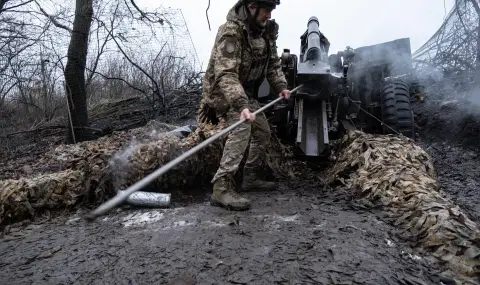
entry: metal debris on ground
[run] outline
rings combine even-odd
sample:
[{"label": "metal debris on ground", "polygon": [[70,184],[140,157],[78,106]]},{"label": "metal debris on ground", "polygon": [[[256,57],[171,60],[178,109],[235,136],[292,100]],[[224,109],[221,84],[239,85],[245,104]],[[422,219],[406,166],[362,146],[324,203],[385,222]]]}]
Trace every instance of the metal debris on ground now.
[{"label": "metal debris on ground", "polygon": [[348,189],[352,189],[354,198],[359,199],[367,199],[376,207],[381,207],[390,217],[393,224],[399,229],[398,235],[405,240],[412,242],[415,249],[427,252],[447,263],[451,270],[444,275],[455,279],[461,284],[477,284],[472,278],[480,275],[480,250],[478,244],[480,233],[478,226],[464,214],[462,210],[440,192],[431,160],[426,152],[407,138],[394,136],[376,136],[357,131],[353,131],[344,137],[339,146],[340,153],[334,167],[329,171],[327,183],[332,184],[340,183]]},{"label": "metal debris on ground", "polygon": [[[171,197],[171,193],[162,193],[152,192],[138,191],[133,193],[126,198],[126,203],[134,206],[151,207],[167,207],[170,205]],[[119,193],[123,192],[120,189]]]}]

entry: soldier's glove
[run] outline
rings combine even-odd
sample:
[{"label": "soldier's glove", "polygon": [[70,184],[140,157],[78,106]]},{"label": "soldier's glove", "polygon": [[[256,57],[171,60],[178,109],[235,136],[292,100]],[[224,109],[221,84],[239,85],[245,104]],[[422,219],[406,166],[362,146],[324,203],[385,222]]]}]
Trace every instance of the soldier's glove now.
[{"label": "soldier's glove", "polygon": [[198,115],[198,122],[206,124],[210,123],[214,125],[218,124],[219,121],[216,116],[216,112],[215,109],[210,107],[209,105],[202,101],[200,105],[200,109]]}]

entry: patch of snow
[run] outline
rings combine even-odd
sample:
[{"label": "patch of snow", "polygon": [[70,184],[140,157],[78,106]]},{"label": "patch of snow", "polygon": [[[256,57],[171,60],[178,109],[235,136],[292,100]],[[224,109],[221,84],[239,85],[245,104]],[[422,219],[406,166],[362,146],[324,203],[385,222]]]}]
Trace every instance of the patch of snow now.
[{"label": "patch of snow", "polygon": [[164,227],[161,229],[170,229],[180,227],[185,227],[194,225],[197,224],[193,222],[189,222],[182,220],[178,221],[173,222],[173,225]]},{"label": "patch of snow", "polygon": [[387,239],[385,239],[388,246],[392,247],[396,245],[391,241],[392,240]]},{"label": "patch of snow", "polygon": [[405,251],[400,252],[403,254],[405,254],[410,258],[417,261],[423,259],[419,256],[414,254],[411,254]]},{"label": "patch of snow", "polygon": [[227,225],[226,223],[217,222],[211,221],[202,221],[202,224],[209,224],[209,226],[216,227],[223,227]]},{"label": "patch of snow", "polygon": [[147,224],[160,221],[160,220],[164,218],[164,213],[159,211],[150,211],[152,212],[138,213],[131,214],[123,218],[124,223],[123,223],[125,227],[136,226],[136,225]]},{"label": "patch of snow", "polygon": [[326,220],[325,222],[324,220],[323,222],[319,224],[314,226],[314,228],[324,228],[327,224]]},{"label": "patch of snow", "polygon": [[421,260],[422,258],[420,256],[416,255],[412,255],[412,259],[417,260]]},{"label": "patch of snow", "polygon": [[297,214],[290,216],[273,216],[277,219],[284,222],[295,222],[300,216]]}]

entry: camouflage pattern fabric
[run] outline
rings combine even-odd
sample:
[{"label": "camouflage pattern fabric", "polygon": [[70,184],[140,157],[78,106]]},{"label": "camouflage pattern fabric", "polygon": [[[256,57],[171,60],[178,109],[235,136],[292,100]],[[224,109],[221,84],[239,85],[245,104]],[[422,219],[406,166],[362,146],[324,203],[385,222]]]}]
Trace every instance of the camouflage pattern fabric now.
[{"label": "camouflage pattern fabric", "polygon": [[[219,167],[212,181],[213,184],[219,178],[229,174],[233,174],[237,171],[249,143],[249,138],[251,138],[249,151],[245,167],[254,168],[260,166],[261,163],[264,157],[263,156],[266,152],[266,147],[270,138],[270,128],[267,120],[264,114],[262,113],[256,115],[256,120],[251,124],[245,123],[236,128],[229,133],[225,145]],[[227,124],[230,125],[239,120],[240,116],[240,112],[230,109],[224,116]],[[249,102],[249,108],[254,111],[260,108],[258,101],[251,99]]]},{"label": "camouflage pattern fabric", "polygon": [[249,98],[253,96],[256,91],[256,84],[260,83],[266,77],[274,92],[279,93],[287,88],[287,83],[281,68],[281,62],[277,53],[276,42],[279,26],[272,20],[268,20],[267,27],[263,30],[252,29],[247,23],[247,12],[243,5],[243,1],[239,0],[231,9],[228,14],[226,23],[219,27],[204,80],[203,91],[203,101],[218,112],[224,114],[231,108],[239,112],[248,106]]},{"label": "camouflage pattern fabric", "polygon": [[[212,121],[222,116],[229,125],[239,120],[241,111],[248,107],[252,112],[259,108],[256,94],[261,83],[266,78],[274,91],[278,94],[283,90],[287,89],[287,83],[281,68],[281,61],[277,53],[276,41],[279,28],[276,22],[270,19],[264,29],[248,24],[247,10],[243,4],[243,0],[239,0],[229,11],[226,23],[219,28],[204,79],[203,94],[198,118],[199,122]],[[228,135],[223,154],[218,171],[212,180],[212,184],[220,177],[234,174],[237,170],[251,138],[249,155],[245,167],[256,167],[260,165],[270,134],[270,128],[264,114],[257,114],[254,124],[243,124],[232,131]]]}]

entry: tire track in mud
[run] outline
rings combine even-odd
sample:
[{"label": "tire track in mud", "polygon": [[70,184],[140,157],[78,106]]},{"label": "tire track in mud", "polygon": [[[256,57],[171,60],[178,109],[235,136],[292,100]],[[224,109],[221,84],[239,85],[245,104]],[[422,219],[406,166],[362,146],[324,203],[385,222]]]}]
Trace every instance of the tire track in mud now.
[{"label": "tire track in mud", "polygon": [[38,225],[31,224],[25,228],[13,228],[1,241],[0,283],[11,284],[164,284],[179,276],[190,275],[200,284],[290,284],[299,282],[303,284],[439,284],[435,272],[441,270],[426,259],[409,252],[408,246],[397,240],[391,234],[394,229],[369,212],[352,208],[340,192],[331,192],[308,177],[300,181],[282,182],[279,192],[265,193],[245,193],[252,201],[252,210],[245,212],[230,212],[214,207],[203,201],[175,209],[131,210],[114,213],[92,224],[86,224],[75,216],[60,218]]}]

